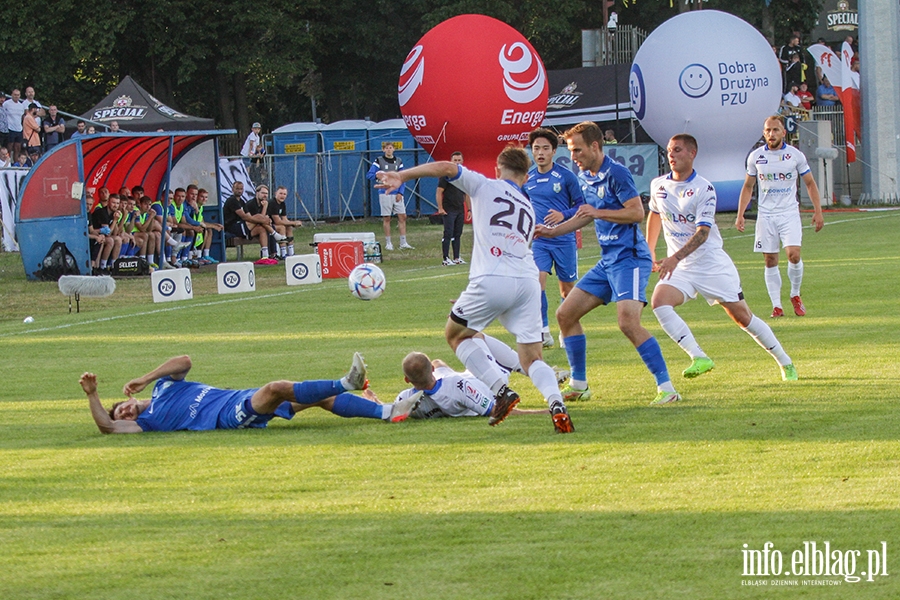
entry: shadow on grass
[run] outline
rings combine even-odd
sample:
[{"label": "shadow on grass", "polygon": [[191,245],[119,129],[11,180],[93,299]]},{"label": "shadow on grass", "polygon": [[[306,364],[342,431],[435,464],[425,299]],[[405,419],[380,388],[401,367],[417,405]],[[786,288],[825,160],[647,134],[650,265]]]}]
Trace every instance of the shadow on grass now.
[{"label": "shadow on grass", "polygon": [[[900,531],[899,511],[707,513],[554,512],[354,515],[292,514],[288,511],[273,516],[152,514],[70,519],[0,518],[5,555],[0,560],[17,568],[4,568],[4,597],[22,600],[53,597],[152,598],[379,598],[478,599],[611,598],[634,599],[770,598],[774,580],[797,580],[789,598],[897,598],[900,588],[892,562],[885,568],[891,576],[851,583],[838,576],[745,576],[742,549],[760,549],[769,541],[783,556],[781,573],[792,570],[792,551],[803,549],[803,542],[829,543],[832,550],[861,552],[854,572],[868,571],[866,550],[880,550],[885,540],[890,550]],[[839,585],[808,587],[801,582],[829,580]],[[748,580],[765,581],[766,585],[746,586]]]}]

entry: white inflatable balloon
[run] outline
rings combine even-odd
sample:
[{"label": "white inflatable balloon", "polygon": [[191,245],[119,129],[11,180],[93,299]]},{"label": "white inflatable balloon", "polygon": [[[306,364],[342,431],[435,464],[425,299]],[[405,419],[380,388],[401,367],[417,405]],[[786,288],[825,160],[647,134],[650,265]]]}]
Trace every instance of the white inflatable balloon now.
[{"label": "white inflatable balloon", "polygon": [[630,95],[633,108],[645,131],[663,148],[676,133],[689,133],[698,140],[699,152],[694,164],[696,171],[716,185],[719,210],[736,210],[740,191],[746,172],[746,157],[755,142],[760,138],[765,118],[777,111],[780,103],[782,83],[780,64],[767,40],[753,27],[738,17],[716,10],[689,11],[668,20],[650,34],[637,53],[630,74]]}]

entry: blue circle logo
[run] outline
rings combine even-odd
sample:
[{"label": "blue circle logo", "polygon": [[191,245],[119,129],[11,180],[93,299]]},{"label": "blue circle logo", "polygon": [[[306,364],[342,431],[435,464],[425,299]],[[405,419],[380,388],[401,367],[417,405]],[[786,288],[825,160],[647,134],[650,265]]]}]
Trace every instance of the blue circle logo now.
[{"label": "blue circle logo", "polygon": [[632,67],[629,80],[629,91],[631,103],[636,116],[640,121],[644,118],[646,110],[646,94],[641,69],[635,62]]},{"label": "blue circle logo", "polygon": [[158,290],[161,295],[165,297],[171,296],[176,291],[176,286],[173,280],[168,278],[164,278],[159,281],[158,286]]},{"label": "blue circle logo", "polygon": [[711,72],[703,65],[697,63],[693,63],[684,68],[679,77],[679,84],[680,88],[685,95],[691,98],[700,98],[704,96],[711,90],[713,82]]},{"label": "blue circle logo", "polygon": [[303,263],[298,263],[293,266],[292,274],[295,279],[301,280],[306,278],[309,272],[307,265]]},{"label": "blue circle logo", "polygon": [[235,271],[227,271],[223,277],[223,282],[226,287],[233,289],[239,286],[241,282],[240,274]]}]

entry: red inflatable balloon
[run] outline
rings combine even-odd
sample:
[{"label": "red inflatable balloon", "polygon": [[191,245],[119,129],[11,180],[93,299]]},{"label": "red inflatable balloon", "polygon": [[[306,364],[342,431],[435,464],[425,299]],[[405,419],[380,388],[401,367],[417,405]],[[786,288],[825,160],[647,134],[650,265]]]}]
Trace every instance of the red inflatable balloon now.
[{"label": "red inflatable balloon", "polygon": [[453,152],[462,151],[466,166],[493,178],[497,154],[510,142],[527,142],[528,133],[542,123],[547,108],[548,86],[546,71],[536,51],[518,31],[501,21],[482,15],[461,15],[440,23],[423,36],[407,57],[402,68],[398,86],[399,103],[406,125],[416,140],[437,160],[448,160]]}]

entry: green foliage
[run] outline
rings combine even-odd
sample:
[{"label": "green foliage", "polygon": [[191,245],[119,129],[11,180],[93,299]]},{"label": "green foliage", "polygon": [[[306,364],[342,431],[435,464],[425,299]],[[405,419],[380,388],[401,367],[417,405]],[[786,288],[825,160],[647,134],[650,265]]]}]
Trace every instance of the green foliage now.
[{"label": "green foliage", "polygon": [[[407,351],[417,349],[460,366],[441,335],[449,305],[466,283],[466,269],[439,266],[440,227],[410,219],[409,236],[416,250],[386,256],[387,293],[374,302],[355,301],[342,280],[288,289],[282,267],[259,267],[256,294],[217,295],[213,269],[194,273],[194,301],[153,305],[147,280],[121,280],[113,297],[82,300],[82,314],[70,314],[53,283],[25,282],[17,254],[0,253],[0,340],[3,381],[0,411],[0,583],[4,598],[204,599],[237,598],[635,599],[770,598],[772,589],[741,586],[743,544],[760,549],[767,540],[786,553],[811,540],[844,550],[879,548],[883,539],[892,557],[900,534],[896,408],[898,402],[896,281],[891,274],[900,254],[892,242],[900,212],[827,214],[825,230],[804,236],[806,316],[769,321],[800,371],[800,382],[783,384],[773,361],[717,308],[698,300],[678,309],[718,366],[697,380],[675,379],[686,400],[678,405],[652,409],[653,381],[617,327],[612,309],[602,306],[583,320],[588,340],[588,373],[596,400],[571,406],[575,434],[556,436],[545,415],[514,415],[496,429],[477,418],[387,424],[361,419],[346,420],[314,409],[264,430],[102,436],[93,425],[77,380],[83,370],[95,371],[106,404],[117,398],[124,382],[174,354],[191,353],[194,379],[225,387],[256,386],[272,379],[336,377],[344,373],[353,350],[366,354],[373,389],[387,402],[404,386],[399,366]],[[769,312],[761,257],[751,251],[752,235],[731,227],[733,215],[719,216],[726,248],[737,263],[750,306],[761,317]],[[900,590],[893,560],[887,578],[832,587],[798,587],[785,593],[792,598],[897,598]],[[662,333],[648,309],[643,322],[659,339],[673,375],[689,363],[685,355]],[[512,380],[528,409],[544,405],[531,384],[518,374]],[[589,227],[579,261],[582,274],[599,256]],[[551,364],[565,364],[564,352],[555,347],[544,354]],[[337,227],[380,231],[378,220]],[[313,231],[298,232],[298,247],[305,247]],[[472,237],[467,227],[462,248],[467,259]],[[509,336],[495,325],[488,330],[511,343]]]}]

